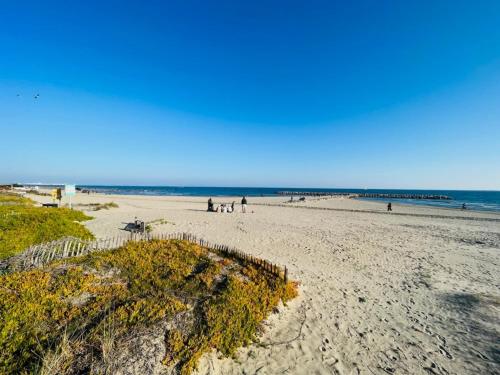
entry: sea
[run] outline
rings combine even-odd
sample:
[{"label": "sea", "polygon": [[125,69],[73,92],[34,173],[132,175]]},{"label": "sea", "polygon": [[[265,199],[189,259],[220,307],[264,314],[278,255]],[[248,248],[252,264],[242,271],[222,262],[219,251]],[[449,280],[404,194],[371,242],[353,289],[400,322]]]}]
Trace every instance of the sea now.
[{"label": "sea", "polygon": [[278,187],[274,188],[244,187],[191,187],[169,186],[116,186],[94,185],[78,185],[79,188],[92,190],[100,193],[109,194],[136,195],[161,196],[203,196],[220,197],[229,196],[266,197],[277,196],[278,191],[313,192],[354,193],[379,193],[425,195],[445,195],[451,197],[451,200],[432,200],[365,198],[359,199],[405,204],[431,206],[446,208],[461,208],[464,203],[468,209],[487,211],[500,211],[500,191],[442,190],[410,190],[388,189],[339,189]]}]

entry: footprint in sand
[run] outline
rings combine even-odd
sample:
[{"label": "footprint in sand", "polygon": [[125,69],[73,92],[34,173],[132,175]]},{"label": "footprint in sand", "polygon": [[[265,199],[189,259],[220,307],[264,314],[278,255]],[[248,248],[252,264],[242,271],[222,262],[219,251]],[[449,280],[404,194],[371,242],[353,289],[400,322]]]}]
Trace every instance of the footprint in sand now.
[{"label": "footprint in sand", "polygon": [[478,358],[479,358],[486,361],[490,361],[490,358],[484,354],[472,348],[472,349]]},{"label": "footprint in sand", "polygon": [[387,357],[388,358],[393,361],[400,361],[401,357],[400,358],[399,350],[397,348],[391,349],[390,349],[384,352]]},{"label": "footprint in sand", "polygon": [[439,350],[441,354],[449,359],[453,359],[453,356],[441,345],[439,345]]},{"label": "footprint in sand", "polygon": [[442,335],[435,333],[434,336],[440,341],[443,346],[446,346],[446,341],[445,337],[442,336]]},{"label": "footprint in sand", "polygon": [[319,349],[322,353],[326,353],[328,351],[332,350],[333,348],[330,343],[330,339],[329,339],[326,337],[325,336],[322,340],[322,344],[319,348]]},{"label": "footprint in sand", "polygon": [[[446,369],[441,367],[435,363],[429,360],[430,363],[429,366],[423,366],[423,369],[426,370],[427,373],[432,374],[449,374],[449,373]],[[427,360],[426,358],[423,360]]]}]

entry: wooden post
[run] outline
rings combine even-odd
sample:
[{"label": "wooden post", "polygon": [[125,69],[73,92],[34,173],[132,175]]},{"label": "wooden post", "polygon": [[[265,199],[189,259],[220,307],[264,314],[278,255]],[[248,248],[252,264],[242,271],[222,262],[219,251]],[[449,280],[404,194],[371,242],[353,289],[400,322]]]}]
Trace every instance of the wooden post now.
[{"label": "wooden post", "polygon": [[288,281],[288,270],[286,266],[285,265],[284,276],[284,281],[286,285]]},{"label": "wooden post", "polygon": [[[51,253],[50,256],[51,259],[55,258],[56,254],[57,255],[56,253],[59,248],[59,246],[55,245],[57,246],[53,246],[53,248],[51,252],[49,253]],[[47,250],[49,250],[48,248]]]},{"label": "wooden post", "polygon": [[71,241],[65,241],[63,245],[63,252],[62,257],[66,257],[68,249],[69,245],[70,247]]}]

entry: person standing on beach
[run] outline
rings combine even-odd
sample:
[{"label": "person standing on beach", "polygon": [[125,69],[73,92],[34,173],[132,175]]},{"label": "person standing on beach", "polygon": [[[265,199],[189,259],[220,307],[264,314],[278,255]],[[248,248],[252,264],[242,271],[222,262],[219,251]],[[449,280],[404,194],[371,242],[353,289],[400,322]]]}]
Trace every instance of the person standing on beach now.
[{"label": "person standing on beach", "polygon": [[387,206],[387,211],[392,211],[392,204],[390,201]]},{"label": "person standing on beach", "polygon": [[242,213],[246,213],[247,201],[246,197],[243,197],[241,202],[242,206]]},{"label": "person standing on beach", "polygon": [[212,212],[214,211],[214,208],[212,198],[209,198],[208,203],[208,207],[207,211]]}]

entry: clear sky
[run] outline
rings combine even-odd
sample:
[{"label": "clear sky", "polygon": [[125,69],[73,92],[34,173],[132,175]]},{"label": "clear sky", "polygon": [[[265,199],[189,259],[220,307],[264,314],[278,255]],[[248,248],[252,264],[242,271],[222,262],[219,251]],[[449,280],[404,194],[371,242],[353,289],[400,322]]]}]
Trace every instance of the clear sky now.
[{"label": "clear sky", "polygon": [[263,1],[22,1],[2,1],[0,16],[0,182],[51,182],[55,183],[256,186],[491,189],[500,191],[500,0],[483,1]]}]

